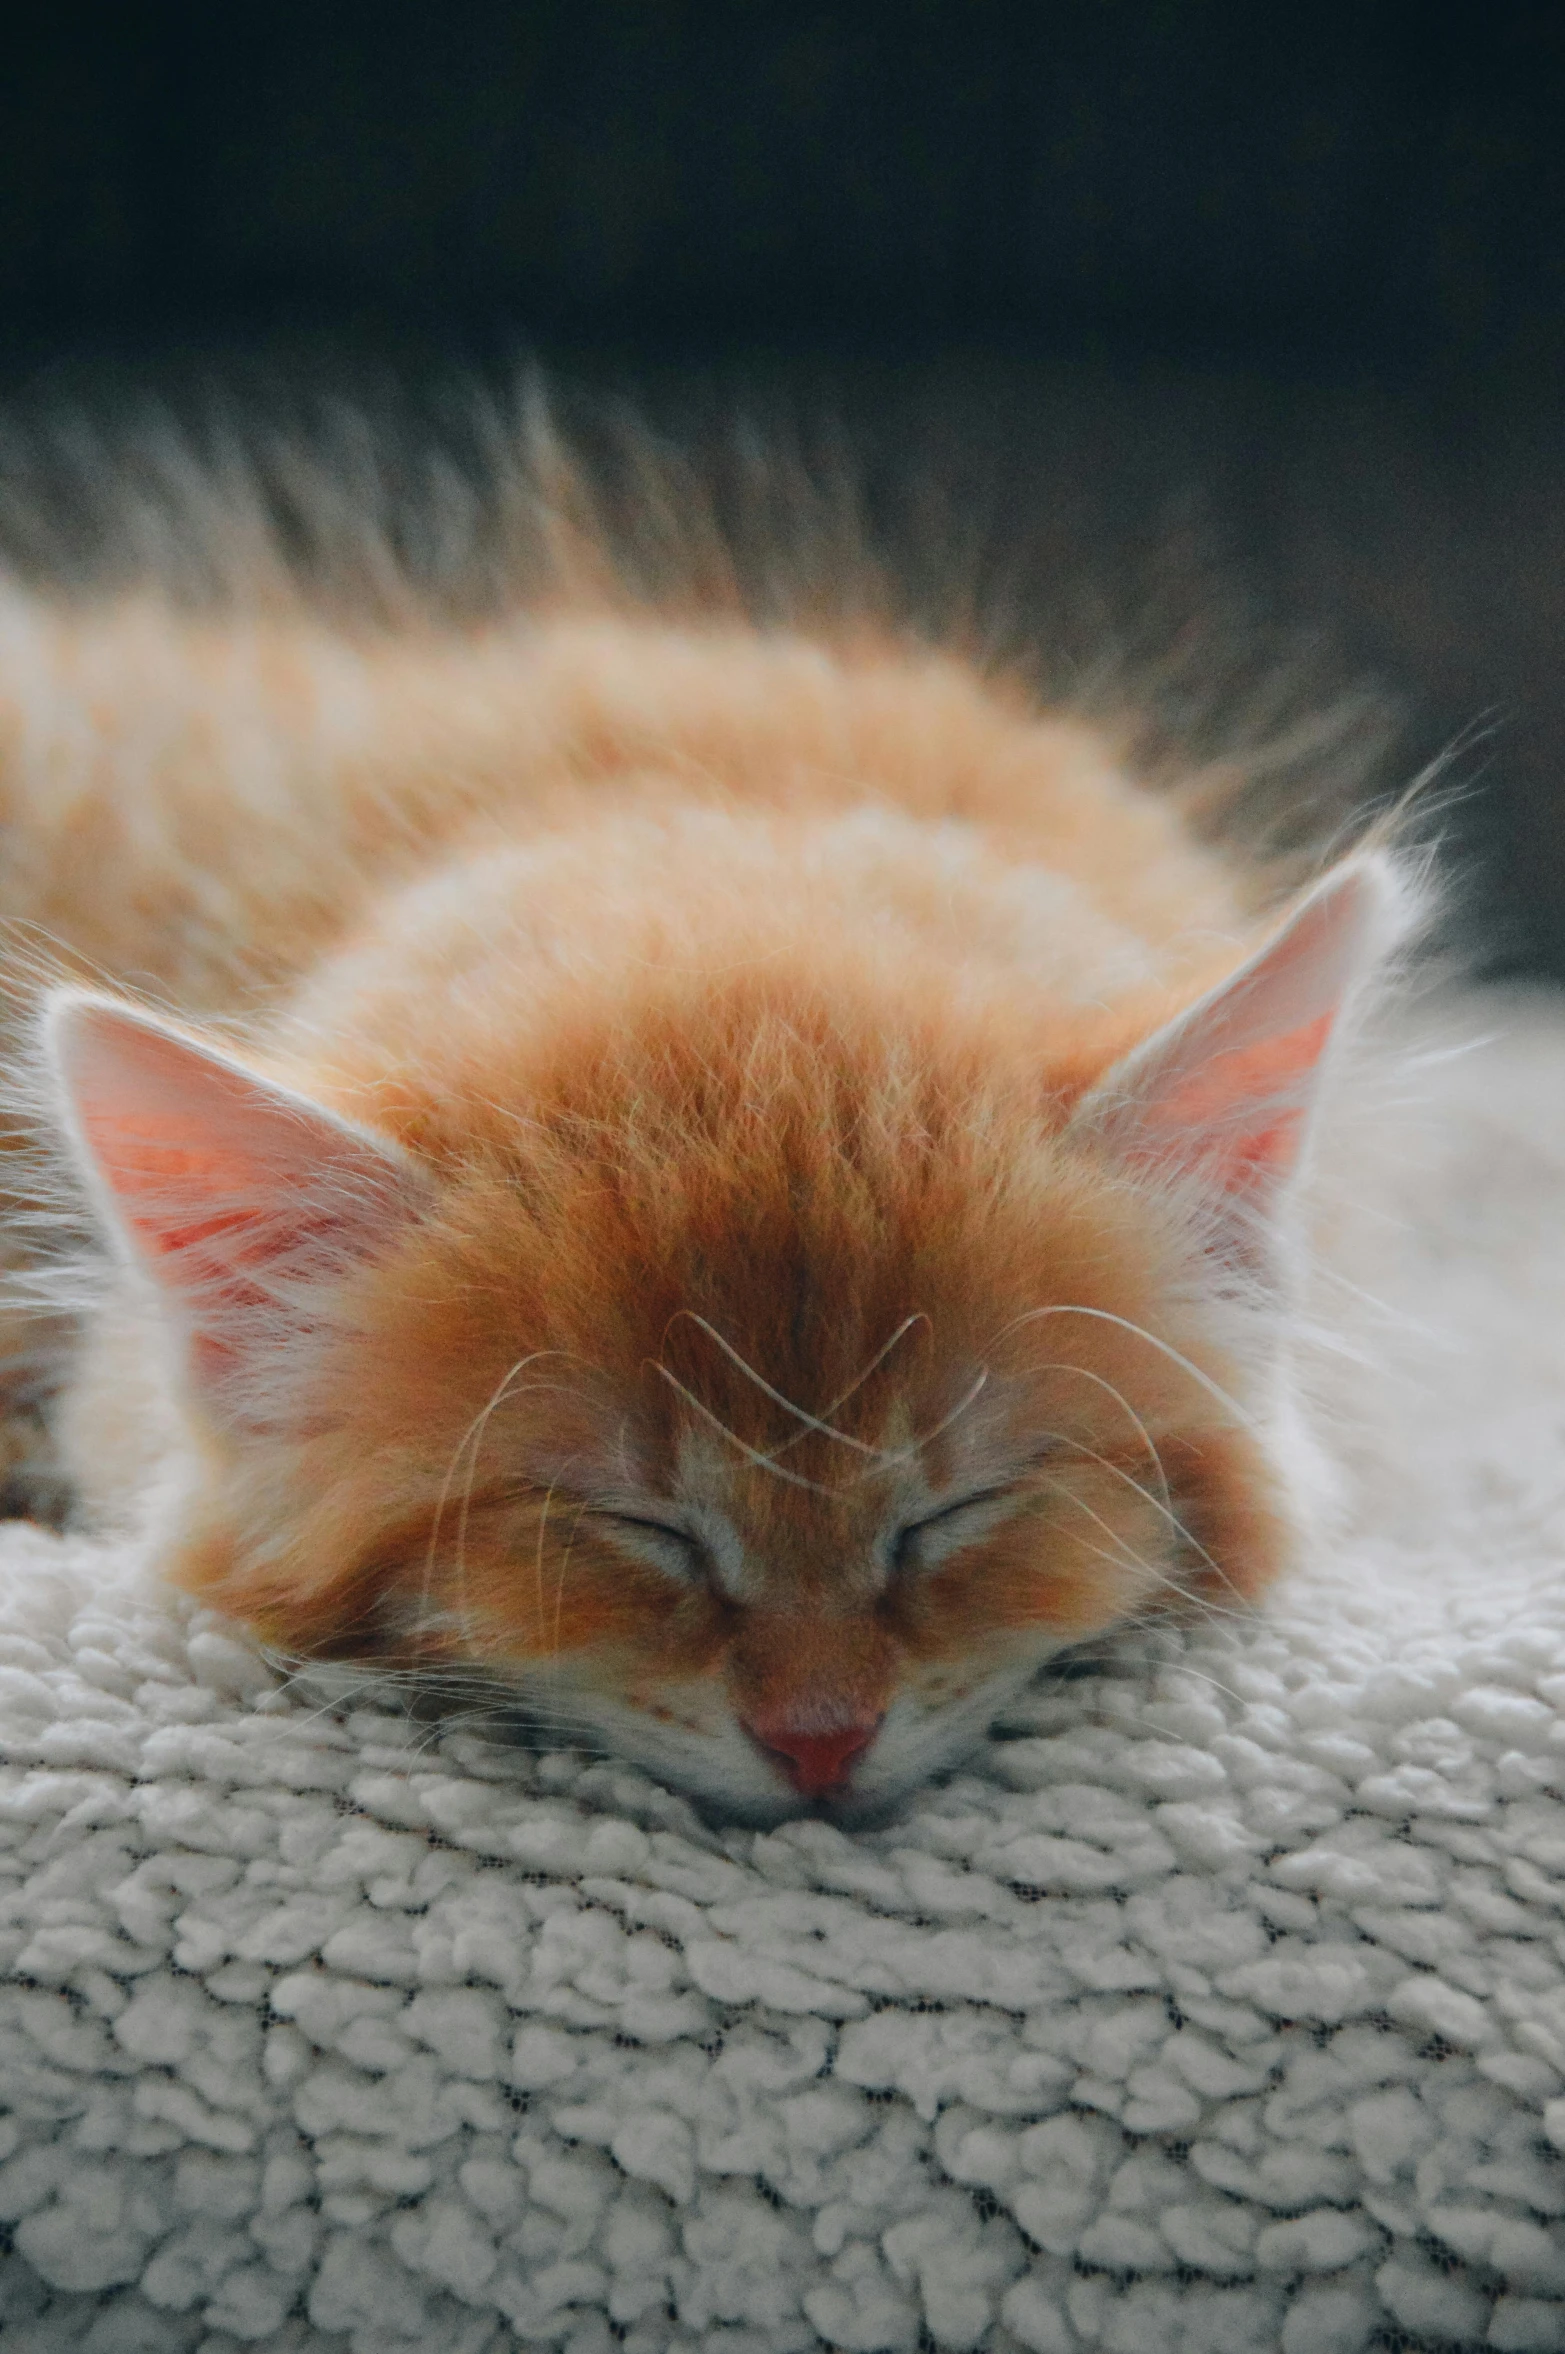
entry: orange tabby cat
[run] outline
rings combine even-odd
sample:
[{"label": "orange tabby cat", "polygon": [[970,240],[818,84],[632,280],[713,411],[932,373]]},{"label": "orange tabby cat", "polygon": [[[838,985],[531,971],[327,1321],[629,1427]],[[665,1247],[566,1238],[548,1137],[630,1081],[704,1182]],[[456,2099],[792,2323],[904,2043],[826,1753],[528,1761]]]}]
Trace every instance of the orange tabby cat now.
[{"label": "orange tabby cat", "polygon": [[81,1172],[111,1272],[94,1302],[60,1427],[84,1490],[98,1501],[155,1482],[171,1575],[287,1652],[514,1698],[549,1732],[623,1755],[715,1807],[759,1821],[817,1802],[851,1818],[956,1761],[1051,1653],[1170,1596],[1253,1597],[1290,1552],[1290,1190],[1338,1018],[1391,932],[1395,881],[1373,855],[1340,865],[1282,914],[1256,915],[1256,882],[1187,832],[1175,799],[1138,790],[1093,732],[893,630],[768,631],[731,608],[671,615],[601,590],[466,626],[333,622],[297,598],[193,614],[148,591],[54,612],[15,596],[4,613],[2,912],[44,931],[78,979],[49,993],[42,1018],[54,1122]]}]

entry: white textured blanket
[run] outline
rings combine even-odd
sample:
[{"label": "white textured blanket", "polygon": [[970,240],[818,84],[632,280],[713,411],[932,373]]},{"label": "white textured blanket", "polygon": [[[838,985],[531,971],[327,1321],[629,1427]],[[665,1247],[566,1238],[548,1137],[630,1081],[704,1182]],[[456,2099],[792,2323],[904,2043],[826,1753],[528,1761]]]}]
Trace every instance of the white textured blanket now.
[{"label": "white textured blanket", "polygon": [[280,1691],[236,1637],[159,1590],[133,1555],[12,1527],[0,1547],[0,2223],[3,2354],[326,2349],[482,2354],[537,2344],[584,2354],[942,2347],[1159,2354],[1356,2354],[1373,2347],[1565,2349],[1565,1014],[1500,1006],[1500,1042],[1423,1075],[1431,1116],[1395,1134],[1395,1178],[1359,1204],[1347,1270],[1402,1313],[1377,1320],[1379,1366],[1332,1376],[1361,1491],[1347,1533],[1253,1620],[1125,1638],[1045,1687],[980,1762],[881,1832],[849,1837],[819,1823],[719,1835],[634,1773],[564,1756],[530,1758]]}]

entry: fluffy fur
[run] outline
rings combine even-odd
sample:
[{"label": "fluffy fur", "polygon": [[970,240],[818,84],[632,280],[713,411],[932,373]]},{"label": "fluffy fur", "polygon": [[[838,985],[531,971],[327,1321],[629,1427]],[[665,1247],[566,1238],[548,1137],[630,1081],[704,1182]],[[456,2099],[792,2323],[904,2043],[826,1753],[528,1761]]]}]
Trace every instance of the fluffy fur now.
[{"label": "fluffy fur", "polygon": [[1178,799],[1140,790],[1104,738],[947,652],[869,622],[767,629],[729,605],[638,606],[576,541],[563,587],[470,624],[349,622],[281,598],[199,612],[139,590],[61,611],[17,599],[6,616],[5,913],[48,939],[56,981],[46,1021],[50,1122],[82,1176],[112,1273],[93,1305],[60,1425],[79,1487],[104,1511],[153,1482],[174,1576],[290,1653],[517,1703],[552,1730],[628,1756],[713,1805],[763,1820],[813,1802],[862,1813],[960,1757],[1043,1658],[1167,1597],[1250,1598],[1287,1560],[1298,1511],[1287,1353],[1294,1250],[1288,1203],[1328,1046],[1395,923],[1390,870],[1362,855],[1291,910],[1267,909],[1267,879],[1194,838]]}]

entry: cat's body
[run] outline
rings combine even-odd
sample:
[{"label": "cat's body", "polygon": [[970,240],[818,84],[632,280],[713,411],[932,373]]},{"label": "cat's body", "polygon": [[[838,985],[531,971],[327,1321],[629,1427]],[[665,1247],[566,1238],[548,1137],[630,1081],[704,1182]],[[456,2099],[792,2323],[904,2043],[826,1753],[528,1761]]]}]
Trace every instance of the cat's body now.
[{"label": "cat's body", "polygon": [[950,656],[871,630],[765,633],[742,620],[566,605],[469,627],[346,628],[299,609],[199,617],[131,596],[67,613],[17,606],[6,634],[0,906],[90,988],[53,1000],[50,1083],[120,1269],[90,1317],[61,1424],[86,1493],[107,1507],[157,1464],[171,1573],[290,1652],[519,1695],[545,1729],[624,1752],[713,1804],[762,1818],[807,1801],[876,1806],[961,1754],[1040,1659],[1171,1592],[1252,1596],[1290,1551],[1287,1192],[1323,1047],[1384,927],[1389,885],[1361,860],[1280,929],[1255,875],[1190,835],[1176,799],[1139,790],[1102,739]]}]

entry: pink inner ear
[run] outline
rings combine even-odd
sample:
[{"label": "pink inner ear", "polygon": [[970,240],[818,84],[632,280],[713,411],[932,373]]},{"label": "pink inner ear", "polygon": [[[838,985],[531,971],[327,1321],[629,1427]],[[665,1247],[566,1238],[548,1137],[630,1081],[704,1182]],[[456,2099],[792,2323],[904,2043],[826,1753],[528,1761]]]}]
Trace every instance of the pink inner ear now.
[{"label": "pink inner ear", "polygon": [[414,1207],[415,1182],[392,1145],[137,1011],[71,993],[56,1000],[49,1014],[49,1044],[78,1136],[118,1225],[174,1305],[189,1337],[193,1370],[210,1385],[245,1371],[264,1346],[319,1322],[324,1284],[387,1242]]},{"label": "pink inner ear", "polygon": [[362,1204],[330,1208],[315,1199],[323,1172],[319,1167],[293,1172],[220,1150],[193,1151],[141,1123],[85,1110],[79,1119],[82,1133],[131,1235],[173,1284],[219,1294],[232,1305],[260,1302],[267,1295],[260,1279],[269,1264],[297,1258],[311,1241],[324,1242],[335,1232],[348,1243]]},{"label": "pink inner ear", "polygon": [[1338,872],[1309,895],[1277,936],[1227,981],[1141,1045],[1099,1083],[1077,1114],[1077,1124],[1133,1164],[1187,1169],[1233,1197],[1252,1198],[1278,1188],[1298,1161],[1320,1066],[1346,999],[1371,955],[1376,933],[1382,928],[1391,886],[1375,865],[1366,861]]},{"label": "pink inner ear", "polygon": [[1158,1159],[1194,1145],[1203,1170],[1224,1187],[1238,1191],[1285,1173],[1297,1159],[1308,1102],[1309,1085],[1335,1023],[1328,1012],[1292,1032],[1245,1047],[1217,1053],[1162,1097],[1155,1097],[1145,1105],[1141,1138],[1129,1147],[1132,1158]]}]

